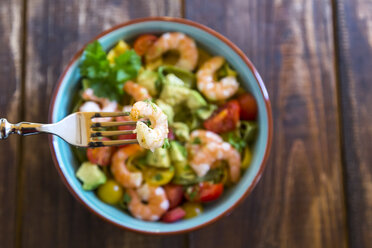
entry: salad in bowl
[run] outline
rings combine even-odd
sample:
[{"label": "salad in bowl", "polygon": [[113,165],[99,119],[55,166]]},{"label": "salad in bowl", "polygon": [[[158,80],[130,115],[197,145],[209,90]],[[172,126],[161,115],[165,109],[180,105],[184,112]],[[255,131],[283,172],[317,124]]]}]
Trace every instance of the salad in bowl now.
[{"label": "salad in bowl", "polygon": [[[89,112],[125,112],[122,117],[114,119],[95,119],[95,125],[108,133],[122,133],[120,137],[109,136],[102,139],[138,141],[137,143],[120,147],[104,147],[84,149],[72,147],[57,137],[50,137],[51,152],[57,169],[67,187],[78,200],[96,215],[120,227],[142,233],[161,234],[170,234],[188,231],[204,226],[231,212],[252,190],[261,177],[270,149],[272,134],[272,120],[270,102],[263,82],[254,66],[238,47],[220,34],[200,24],[185,19],[166,17],[149,17],[129,21],[104,32],[90,42],[74,56],[59,80],[52,99],[49,116],[51,122],[58,122],[72,112],[84,111]],[[123,123],[116,127],[103,127],[107,123]]]},{"label": "salad in bowl", "polygon": [[81,166],[75,175],[82,181],[84,190],[94,190],[101,201],[119,208],[136,218],[147,221],[173,222],[195,217],[203,212],[203,204],[217,200],[223,193],[225,188],[233,187],[250,164],[257,130],[257,105],[254,97],[240,86],[236,71],[226,62],[225,57],[212,55],[198,46],[192,38],[182,32],[169,32],[158,35],[150,34],[141,34],[132,41],[121,40],[106,52],[97,40],[86,47],[80,63],[81,87],[74,110],[92,112],[104,111],[118,112],[116,111],[131,112],[128,117],[118,117],[116,121],[143,120],[137,122],[137,126],[119,126],[120,130],[135,130],[134,134],[123,134],[117,139],[137,139],[139,143],[117,147],[108,147],[76,149],[76,153],[80,155]]}]

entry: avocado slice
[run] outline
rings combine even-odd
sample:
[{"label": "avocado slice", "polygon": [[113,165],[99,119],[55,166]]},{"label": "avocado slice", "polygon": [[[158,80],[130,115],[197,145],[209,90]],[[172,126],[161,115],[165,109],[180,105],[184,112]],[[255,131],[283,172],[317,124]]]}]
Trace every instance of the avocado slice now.
[{"label": "avocado slice", "polygon": [[170,164],[170,160],[167,149],[159,148],[157,148],[153,151],[155,152],[148,152],[147,157],[147,164],[154,167],[161,168],[169,168],[171,163]]},{"label": "avocado slice", "polygon": [[158,77],[158,75],[156,72],[148,70],[141,70],[137,77],[137,83],[147,89],[151,96],[156,96],[158,93],[156,82]]},{"label": "avocado slice", "polygon": [[107,179],[105,174],[99,169],[98,165],[93,164],[89,162],[84,162],[80,167],[76,173],[77,178],[80,179],[83,183],[83,189],[88,191],[96,189],[98,186],[105,183]]},{"label": "avocado slice", "polygon": [[174,122],[172,125],[172,126],[174,133],[179,140],[182,141],[188,141],[190,136],[189,137],[190,130],[186,123],[180,122]]},{"label": "avocado slice", "polygon": [[179,162],[184,163],[186,162],[187,164],[187,155],[186,148],[176,141],[171,141],[170,144],[170,157],[172,162],[175,163]]},{"label": "avocado slice", "polygon": [[191,90],[191,91],[186,102],[186,105],[192,110],[194,110],[203,107],[207,106],[207,102],[199,92],[195,90]]},{"label": "avocado slice", "polygon": [[185,83],[179,78],[175,75],[173,74],[169,74],[165,76],[164,83],[170,85],[181,86],[185,86]]},{"label": "avocado slice", "polygon": [[195,111],[196,114],[200,119],[205,120],[209,118],[218,107],[217,106],[213,104],[209,104],[208,106],[200,108]]},{"label": "avocado slice", "polygon": [[165,80],[165,76],[169,74],[173,74],[183,81],[186,87],[191,88],[192,88],[195,86],[196,82],[196,78],[194,73],[184,70],[174,66],[168,65],[163,65],[165,66],[160,66],[158,69],[159,78],[164,82]]},{"label": "avocado slice", "polygon": [[157,99],[155,103],[165,114],[166,116],[167,114],[168,121],[171,125],[173,122],[174,116],[175,114],[173,109],[172,106],[171,106],[163,101],[164,100],[158,99]]},{"label": "avocado slice", "polygon": [[173,107],[174,106],[180,104],[186,100],[190,94],[190,89],[186,88],[186,87],[170,84],[164,84],[162,91],[160,95],[160,99],[162,100]]}]

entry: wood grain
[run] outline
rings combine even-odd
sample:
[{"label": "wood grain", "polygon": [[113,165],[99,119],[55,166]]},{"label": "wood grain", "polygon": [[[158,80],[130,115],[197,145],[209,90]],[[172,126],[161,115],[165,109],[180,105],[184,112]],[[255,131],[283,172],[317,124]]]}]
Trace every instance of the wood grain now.
[{"label": "wood grain", "polygon": [[[20,121],[19,108],[20,108],[21,78],[21,49],[22,41],[21,37],[22,23],[21,19],[22,15],[22,2],[19,0],[14,1],[0,1],[0,81],[0,118],[5,118],[14,123]],[[2,247],[11,247],[15,246],[16,232],[16,205],[17,199],[16,195],[17,189],[17,169],[19,161],[20,138],[14,135],[5,140],[0,142],[0,200],[1,204],[0,211],[0,243]]]},{"label": "wood grain", "polygon": [[[51,94],[59,76],[73,55],[82,45],[105,29],[133,18],[154,15],[161,15],[180,16],[180,1],[120,1],[114,0],[106,1],[28,0],[27,18],[28,30],[26,80],[26,119],[38,122],[46,122]],[[22,247],[164,247],[169,246],[176,247],[182,247],[186,236],[180,235],[164,239],[157,237],[140,235],[125,231],[103,221],[92,214],[75,200],[62,183],[52,162],[48,144],[47,136],[36,136],[25,139],[25,147],[23,168],[25,175],[24,190],[22,234]]]},{"label": "wood grain", "polygon": [[338,0],[337,3],[337,13],[336,17],[337,37],[339,53],[340,98],[341,102],[343,130],[343,151],[346,167],[346,177],[348,217],[350,243],[351,247],[370,247],[372,239],[372,158],[371,152],[372,146],[371,139],[372,141],[372,116],[370,112],[372,89],[371,83],[372,75],[372,2],[367,0]]},{"label": "wood grain", "polygon": [[343,188],[335,76],[331,4],[326,0],[313,1],[299,0],[256,0],[208,1],[186,0],[186,17],[210,26],[228,37],[244,51],[257,67],[262,76],[270,94],[274,113],[274,139],[271,156],[263,177],[251,196],[229,216],[212,225],[192,234],[190,241],[191,247],[347,247],[345,212]]}]

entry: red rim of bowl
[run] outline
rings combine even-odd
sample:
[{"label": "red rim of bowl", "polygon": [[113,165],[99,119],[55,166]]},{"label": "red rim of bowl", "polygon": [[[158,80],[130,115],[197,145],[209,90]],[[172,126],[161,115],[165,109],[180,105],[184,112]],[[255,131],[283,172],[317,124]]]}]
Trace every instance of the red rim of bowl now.
[{"label": "red rim of bowl", "polygon": [[[132,20],[113,27],[103,32],[86,44],[88,44],[113,31],[126,26],[143,22],[159,21],[180,23],[198,28],[216,37],[225,43],[235,52],[236,52],[251,70],[260,88],[266,107],[268,122],[268,137],[264,157],[260,165],[260,169],[250,185],[242,196],[230,207],[209,221],[187,229],[171,232],[164,232],[160,233],[135,229],[122,225],[112,221],[94,210],[81,199],[69,184],[60,167],[53,144],[53,140],[52,136],[49,136],[49,144],[53,159],[55,165],[64,183],[75,198],[92,212],[101,218],[119,227],[124,229],[141,233],[146,234],[163,235],[184,233],[198,229],[212,223],[231,212],[236,207],[249,195],[260,179],[268,159],[271,147],[273,131],[273,127],[271,106],[268,94],[264,84],[258,72],[252,63],[238,47],[225,37],[212,29],[203,25],[186,19],[170,17],[149,17],[145,18],[141,18]],[[76,53],[64,71],[57,84],[54,89],[49,111],[49,122],[52,122],[53,111],[56,98],[58,91],[67,72],[75,61],[80,58],[86,45],[77,53]]]}]

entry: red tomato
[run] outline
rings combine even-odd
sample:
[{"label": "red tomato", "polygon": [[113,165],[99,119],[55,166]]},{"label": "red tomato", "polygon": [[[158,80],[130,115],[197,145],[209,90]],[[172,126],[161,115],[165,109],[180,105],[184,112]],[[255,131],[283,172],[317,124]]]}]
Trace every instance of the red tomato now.
[{"label": "red tomato", "polygon": [[133,46],[135,51],[139,56],[143,56],[147,51],[152,44],[157,40],[157,37],[154,35],[149,34],[145,34],[138,37],[135,41]]},{"label": "red tomato", "polygon": [[182,202],[183,196],[183,187],[179,185],[167,184],[169,185],[165,185],[164,188],[165,191],[170,204],[169,208],[171,209],[177,206]]},{"label": "red tomato", "polygon": [[185,195],[185,196],[189,201],[194,202],[207,202],[215,200],[220,197],[223,192],[224,187],[222,183],[217,184],[213,184],[208,182],[204,182],[187,189]]},{"label": "red tomato", "polygon": [[200,193],[200,201],[203,202],[207,202],[215,200],[221,196],[223,192],[224,187],[222,183],[216,184],[207,183],[203,183]]},{"label": "red tomato", "polygon": [[249,93],[244,93],[238,97],[238,99],[240,107],[240,118],[243,120],[255,120],[257,117],[258,108],[257,105],[255,98]]},{"label": "red tomato", "polygon": [[164,222],[168,222],[169,223],[177,221],[183,218],[186,214],[185,210],[184,210],[180,207],[178,207],[166,212],[163,216],[161,220]]},{"label": "red tomato", "polygon": [[209,118],[204,122],[204,127],[208,130],[212,131],[216,133],[222,133],[234,130],[236,128],[239,121],[239,115],[240,109],[239,102],[236,100],[230,100],[230,101],[226,103],[223,107],[219,109]]},{"label": "red tomato", "polygon": [[[101,166],[106,166],[110,164],[111,156],[113,152],[114,147],[101,147],[97,148],[87,148],[87,157],[90,162]],[[111,140],[109,139],[104,137],[102,140]]]},{"label": "red tomato", "polygon": [[[120,135],[119,134],[118,139],[136,139],[136,134],[128,134],[124,135]],[[129,126],[120,126],[119,125],[118,130],[133,130],[137,127],[133,125],[134,126],[127,125]],[[128,116],[124,116],[122,117],[118,117],[115,119],[119,122],[128,121],[130,121],[130,118]],[[123,145],[119,147],[124,147],[128,145]]]}]

